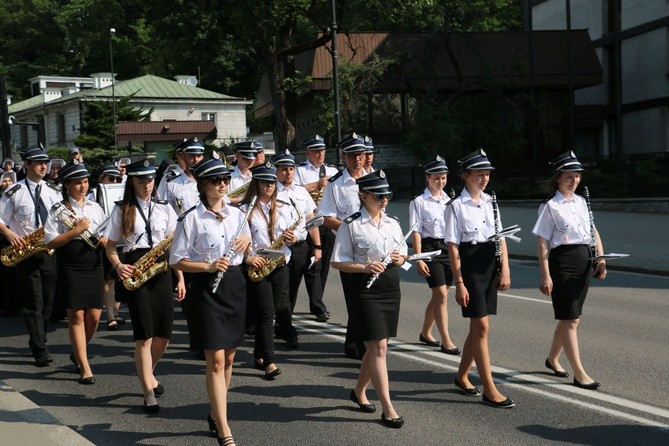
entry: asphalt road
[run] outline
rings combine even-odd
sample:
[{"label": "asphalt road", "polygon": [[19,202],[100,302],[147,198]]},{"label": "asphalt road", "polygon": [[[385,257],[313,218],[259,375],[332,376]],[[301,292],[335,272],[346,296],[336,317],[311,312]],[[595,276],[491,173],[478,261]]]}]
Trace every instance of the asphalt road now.
[{"label": "asphalt road", "polygon": [[[403,274],[403,298],[398,337],[392,342],[389,364],[391,393],[395,406],[407,422],[401,430],[389,430],[379,423],[380,414],[361,414],[347,398],[357,376],[357,362],[344,357],[342,344],[345,313],[337,272],[333,270],[325,299],[333,314],[332,323],[320,324],[302,312],[307,309],[305,293],[299,297],[296,321],[300,335],[300,349],[289,351],[277,340],[277,361],[284,373],[274,382],[263,381],[261,372],[252,368],[252,339],[237,354],[229,400],[229,417],[237,445],[352,445],[511,444],[518,445],[561,444],[609,445],[614,444],[669,444],[669,356],[667,323],[669,278],[612,271],[606,280],[591,287],[579,331],[582,357],[588,374],[603,384],[599,391],[584,391],[569,384],[571,380],[552,377],[543,366],[555,324],[549,302],[536,289],[538,270],[533,262],[512,261],[512,289],[500,297],[499,313],[491,322],[491,353],[495,375],[503,392],[512,397],[518,406],[510,410],[493,409],[460,394],[452,383],[459,357],[448,356],[417,342],[429,290],[413,270]],[[133,344],[128,324],[119,332],[100,331],[90,347],[91,364],[98,381],[92,386],[78,385],[68,357],[70,351],[65,323],[59,323],[48,338],[56,362],[46,369],[34,368],[26,347],[27,340],[20,318],[0,318],[0,379],[96,445],[187,445],[216,444],[207,431],[208,406],[204,384],[204,363],[195,359],[187,349],[185,322],[178,309],[173,341],[155,373],[166,388],[159,415],[144,415],[141,394],[132,359]],[[449,303],[451,335],[458,346],[466,336],[467,325],[450,294]],[[370,400],[377,401],[373,392],[369,391]]]}]

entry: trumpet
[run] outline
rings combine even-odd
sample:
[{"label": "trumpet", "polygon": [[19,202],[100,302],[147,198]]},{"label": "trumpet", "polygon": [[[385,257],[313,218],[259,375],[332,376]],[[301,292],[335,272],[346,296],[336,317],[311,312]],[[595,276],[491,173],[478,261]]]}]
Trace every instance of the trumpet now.
[{"label": "trumpet", "polygon": [[[78,216],[65,205],[61,202],[59,202],[54,205],[54,209],[56,210],[58,219],[69,229],[73,229],[75,227]],[[87,229],[80,234],[81,239],[93,249],[97,249],[100,245],[99,237]],[[110,216],[109,218],[108,216],[98,228],[98,233],[101,233],[101,230],[108,224]]]}]

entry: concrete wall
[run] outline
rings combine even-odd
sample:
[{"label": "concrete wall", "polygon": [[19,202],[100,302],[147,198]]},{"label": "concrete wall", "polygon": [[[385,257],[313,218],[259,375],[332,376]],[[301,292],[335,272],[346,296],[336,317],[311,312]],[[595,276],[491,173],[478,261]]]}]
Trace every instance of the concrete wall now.
[{"label": "concrete wall", "polygon": [[667,52],[667,41],[668,33],[666,27],[622,41],[622,60],[623,103],[628,103],[651,99],[658,97],[669,96],[669,88]]},{"label": "concrete wall", "polygon": [[668,112],[667,107],[660,107],[647,110],[625,114],[623,121],[623,140],[626,153],[639,153],[662,152],[669,150],[669,144],[667,140],[667,132]]}]

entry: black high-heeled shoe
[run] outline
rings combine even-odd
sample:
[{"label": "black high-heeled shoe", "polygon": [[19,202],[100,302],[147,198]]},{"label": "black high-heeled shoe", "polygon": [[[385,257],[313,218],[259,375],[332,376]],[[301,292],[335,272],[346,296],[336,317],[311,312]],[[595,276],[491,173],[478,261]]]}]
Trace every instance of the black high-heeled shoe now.
[{"label": "black high-heeled shoe", "polygon": [[217,436],[218,445],[221,446],[235,446],[235,442],[232,435],[227,436],[222,438]]},{"label": "black high-heeled shoe", "polygon": [[216,421],[211,417],[211,414],[208,414],[207,420],[209,425],[209,429],[212,434],[217,437],[218,437],[218,425]]},{"label": "black high-heeled shoe", "polygon": [[363,404],[359,401],[355,393],[355,390],[352,390],[350,394],[350,400],[357,404],[362,412],[369,413],[373,413],[377,410],[376,409],[375,405],[371,403]]}]

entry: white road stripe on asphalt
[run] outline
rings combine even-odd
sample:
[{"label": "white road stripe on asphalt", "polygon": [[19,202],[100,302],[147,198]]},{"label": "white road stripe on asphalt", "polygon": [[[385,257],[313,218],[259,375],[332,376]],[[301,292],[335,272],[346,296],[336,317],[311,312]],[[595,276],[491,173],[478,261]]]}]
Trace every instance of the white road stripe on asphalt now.
[{"label": "white road stripe on asphalt", "polygon": [[[506,376],[515,380],[521,380],[525,383],[520,383],[499,378],[495,378],[496,382],[549,398],[578,405],[582,407],[639,423],[645,425],[656,427],[669,431],[669,424],[655,421],[618,410],[605,407],[539,389],[525,384],[541,384],[564,392],[576,394],[588,398],[649,414],[669,420],[669,411],[661,408],[633,401],[596,391],[591,391],[517,371],[496,366],[491,367],[495,374]],[[415,361],[451,371],[457,371],[459,363],[459,357],[449,357],[439,352],[411,344],[392,340],[389,345],[394,349],[388,350],[391,354]],[[302,316],[294,315],[293,320],[304,331],[325,336],[343,342],[346,329],[338,324],[331,324],[325,325]],[[433,357],[435,359],[419,357],[416,353]],[[443,361],[454,363],[452,365],[448,364]]]},{"label": "white road stripe on asphalt", "polygon": [[546,304],[550,304],[552,303],[549,297],[547,301],[547,299],[541,299],[528,297],[520,296],[504,293],[498,293],[499,297],[500,296],[508,297],[521,300],[531,301]]}]

